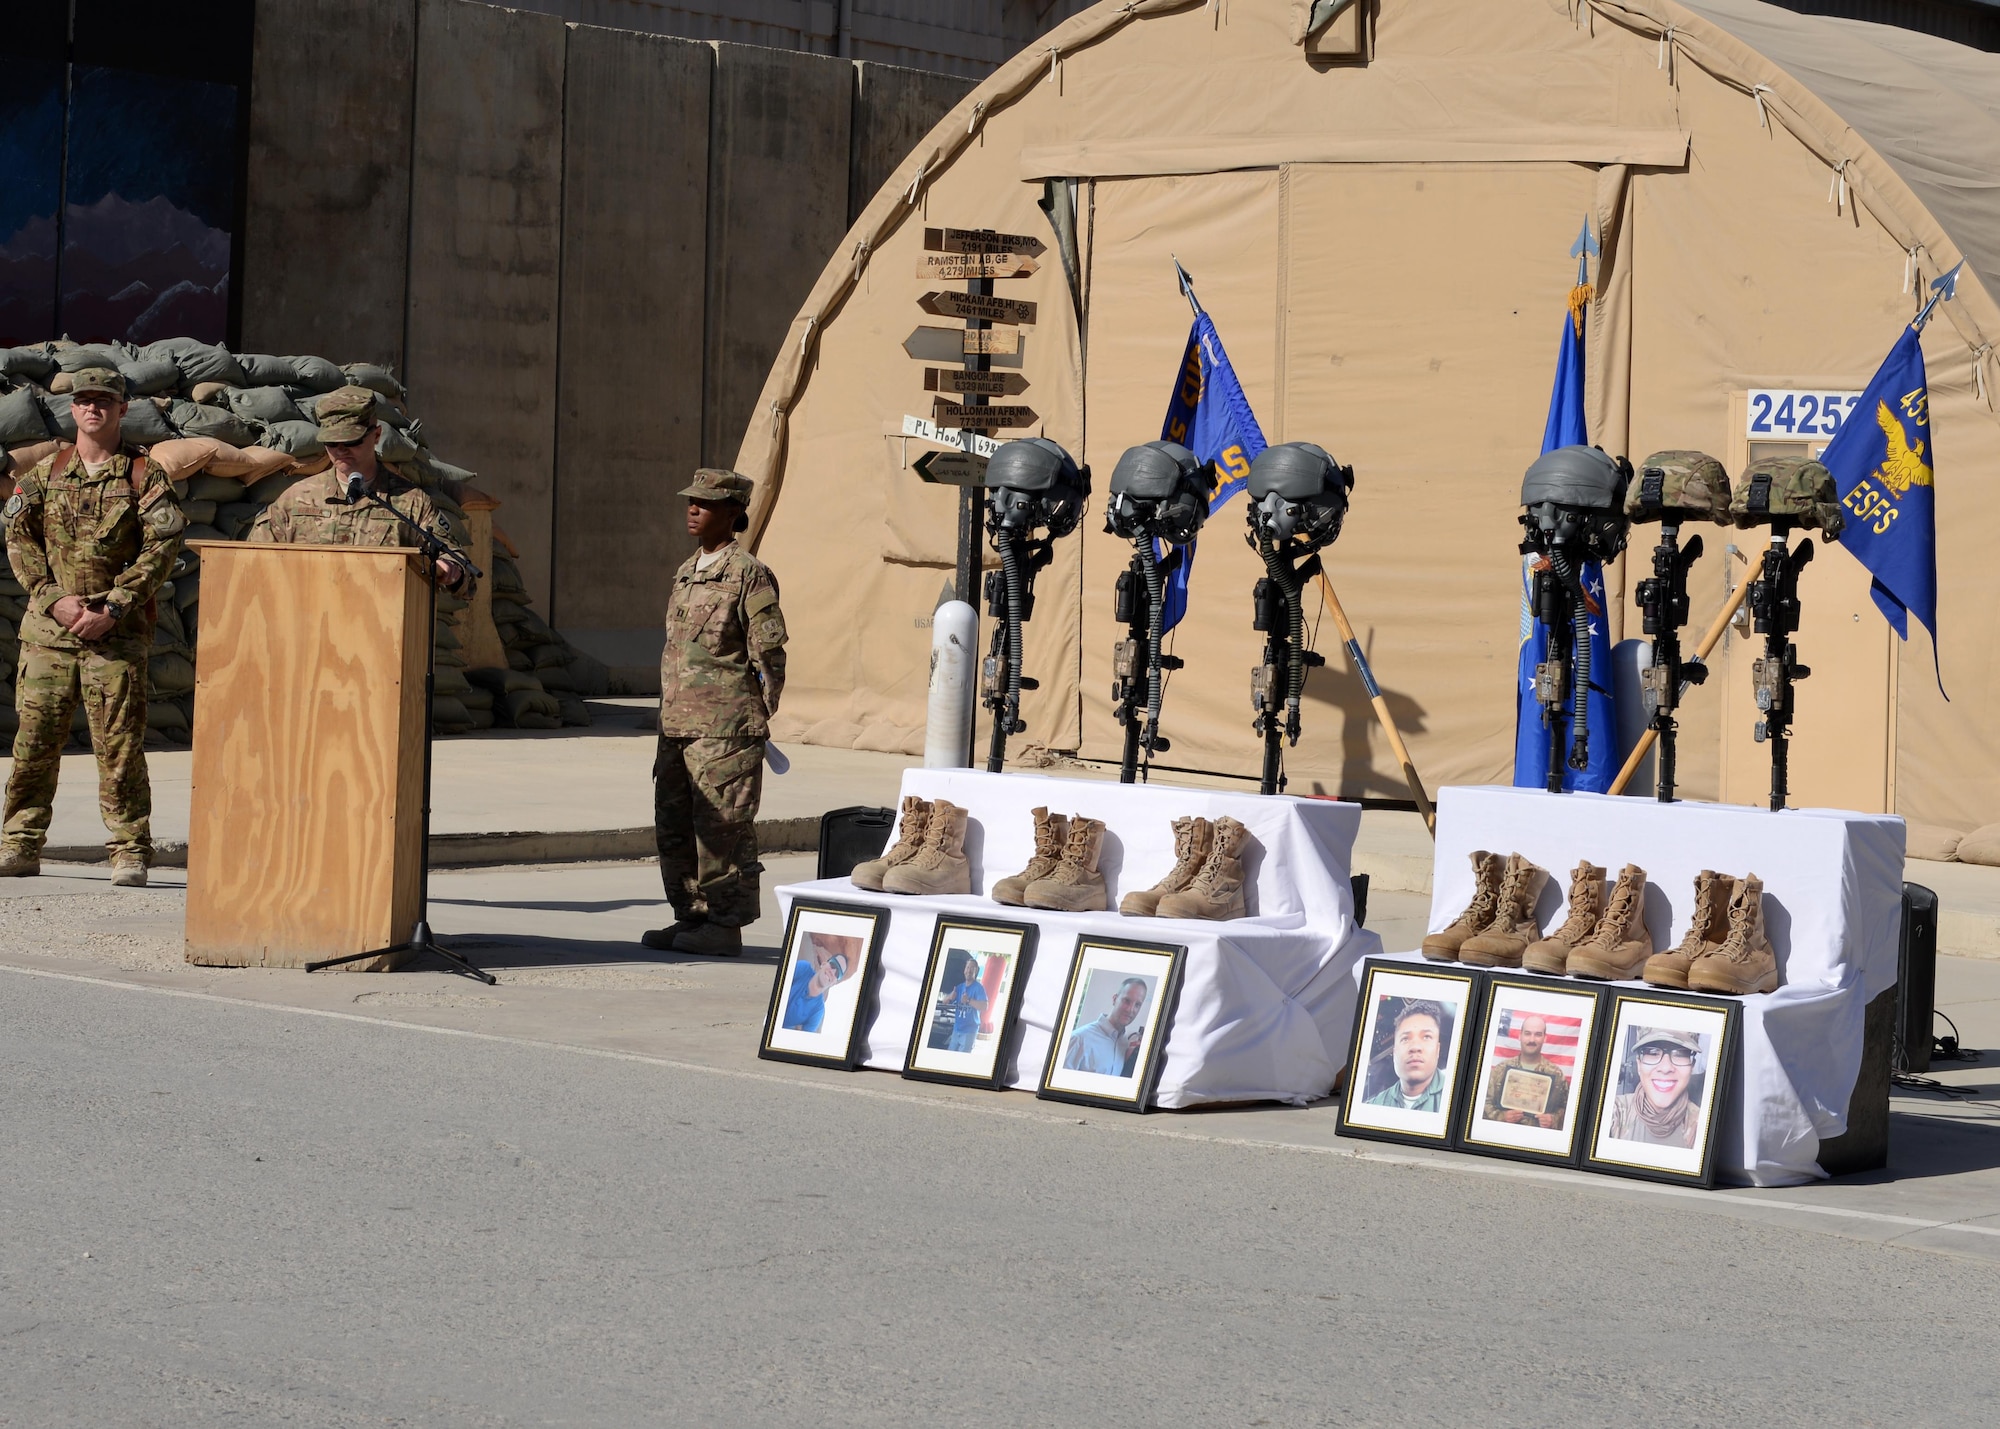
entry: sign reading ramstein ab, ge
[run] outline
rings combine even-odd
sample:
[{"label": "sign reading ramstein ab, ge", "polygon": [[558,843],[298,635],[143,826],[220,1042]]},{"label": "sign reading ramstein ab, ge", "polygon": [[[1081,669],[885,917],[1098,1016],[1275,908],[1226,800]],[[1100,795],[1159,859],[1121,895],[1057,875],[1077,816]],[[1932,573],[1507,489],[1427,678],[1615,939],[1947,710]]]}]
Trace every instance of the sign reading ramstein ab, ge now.
[{"label": "sign reading ramstein ab, ge", "polygon": [[921,479],[931,483],[958,486],[980,486],[984,484],[988,463],[987,458],[962,452],[926,452],[919,456],[912,464]]},{"label": "sign reading ramstein ab, ge", "polygon": [[930,254],[919,259],[916,274],[918,278],[944,281],[1027,277],[1037,271],[1038,266],[1032,258],[1012,253],[970,255]]},{"label": "sign reading ramstein ab, ge", "polygon": [[992,396],[1019,396],[1029,385],[1027,379],[1017,372],[979,372],[934,368],[925,368],[925,390],[935,392],[954,392],[962,394]]},{"label": "sign reading ramstein ab, ge", "polygon": [[1009,299],[978,294],[943,292],[929,292],[919,299],[919,305],[925,312],[939,316],[1011,324],[1034,324],[1037,320],[1038,305],[1035,301]]},{"label": "sign reading ramstein ab, ge", "polygon": [[1034,258],[1045,252],[1045,245],[1040,239],[1030,235],[1004,233],[988,229],[925,228],[924,233],[924,247],[931,252],[967,254],[1024,254]]},{"label": "sign reading ramstein ab, ge", "polygon": [[938,399],[934,403],[933,420],[943,426],[953,426],[973,430],[1026,427],[1033,425],[1040,419],[1032,408],[1015,405],[964,405]]}]

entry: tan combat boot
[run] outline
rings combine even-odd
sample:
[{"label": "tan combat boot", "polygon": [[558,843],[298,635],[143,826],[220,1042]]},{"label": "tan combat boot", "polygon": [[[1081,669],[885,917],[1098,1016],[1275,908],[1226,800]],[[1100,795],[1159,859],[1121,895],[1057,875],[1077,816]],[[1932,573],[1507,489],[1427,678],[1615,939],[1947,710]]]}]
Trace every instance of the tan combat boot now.
[{"label": "tan combat boot", "polygon": [[1177,858],[1173,869],[1151,889],[1129,893],[1120,901],[1119,910],[1123,916],[1156,917],[1160,900],[1168,894],[1181,892],[1189,888],[1206,860],[1213,841],[1213,827],[1207,819],[1190,816],[1173,820]]},{"label": "tan combat boot", "polygon": [[1098,867],[1105,830],[1104,822],[1079,815],[1070,817],[1066,839],[1058,864],[1047,876],[1028,885],[1024,893],[1026,906],[1059,911],[1104,911],[1108,905],[1108,894],[1103,876]]},{"label": "tan combat boot", "polygon": [[1629,863],[1622,870],[1596,931],[1568,955],[1567,968],[1568,975],[1600,980],[1636,979],[1655,950],[1644,922],[1645,871]]},{"label": "tan combat boot", "polygon": [[1251,838],[1245,826],[1227,815],[1214,822],[1209,853],[1188,888],[1162,896],[1155,910],[1158,917],[1225,921],[1246,915],[1242,858]]},{"label": "tan combat boot", "polygon": [[1605,895],[1606,869],[1584,860],[1573,871],[1568,898],[1568,913],[1564,923],[1546,938],[1528,945],[1523,955],[1522,965],[1529,970],[1554,975],[1564,975],[1571,951],[1585,941],[1595,929],[1602,915]]},{"label": "tan combat boot", "polygon": [[1656,954],[1647,960],[1642,973],[1643,980],[1653,986],[1683,990],[1688,988],[1689,968],[1696,959],[1716,949],[1727,937],[1729,903],[1737,884],[1732,877],[1704,869],[1697,877],[1693,912],[1685,937],[1674,949]]},{"label": "tan combat boot", "polygon": [[969,811],[940,798],[930,805],[923,843],[913,856],[889,869],[883,878],[882,891],[910,895],[966,894],[970,892],[970,867],[963,849]]},{"label": "tan combat boot", "polygon": [[1504,871],[1504,860],[1499,856],[1483,851],[1475,851],[1470,856],[1475,876],[1475,893],[1469,905],[1454,922],[1441,932],[1427,936],[1422,943],[1423,955],[1430,960],[1444,962],[1456,961],[1462,943],[1484,929],[1494,916]]},{"label": "tan combat boot", "polygon": [[1752,873],[1739,883],[1728,907],[1728,933],[1721,945],[1694,960],[1687,974],[1690,990],[1738,995],[1776,991],[1779,981],[1775,952],[1767,936],[1762,907],[1763,885],[1757,876]]},{"label": "tan combat boot", "polygon": [[1069,821],[1065,815],[1050,814],[1044,806],[1032,810],[1035,827],[1034,855],[1022,873],[998,880],[990,894],[994,901],[1012,906],[1025,906],[1025,889],[1031,884],[1052,874],[1059,864],[1068,837]]},{"label": "tan combat boot", "polygon": [[1486,927],[1464,941],[1459,948],[1459,960],[1477,967],[1518,968],[1529,944],[1541,940],[1541,930],[1533,910],[1550,875],[1520,854],[1512,854],[1507,859],[1494,918]]},{"label": "tan combat boot", "polygon": [[902,799],[898,841],[879,858],[856,865],[849,876],[856,887],[873,891],[882,891],[887,871],[911,860],[922,846],[932,806],[929,802],[911,794]]},{"label": "tan combat boot", "polygon": [[0,877],[18,877],[37,876],[40,872],[39,854],[14,847],[0,848]]}]

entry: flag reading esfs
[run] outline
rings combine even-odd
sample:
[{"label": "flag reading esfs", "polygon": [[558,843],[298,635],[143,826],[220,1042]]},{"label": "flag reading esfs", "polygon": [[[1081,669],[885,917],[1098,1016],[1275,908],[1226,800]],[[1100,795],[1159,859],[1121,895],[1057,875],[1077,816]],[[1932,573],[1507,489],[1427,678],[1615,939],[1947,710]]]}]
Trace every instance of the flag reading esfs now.
[{"label": "flag reading esfs", "polygon": [[1937,599],[1934,452],[1929,412],[1926,371],[1917,329],[1907,327],[1820,458],[1833,478],[1847,520],[1839,541],[1872,573],[1872,599],[1901,638],[1908,639],[1907,618],[1911,613],[1931,632],[1936,653]]},{"label": "flag reading esfs", "polygon": [[[1161,439],[1187,446],[1200,462],[1213,463],[1217,479],[1208,507],[1212,514],[1246,487],[1250,464],[1267,445],[1210,317],[1203,311],[1195,316],[1164,420]],[[1165,583],[1162,630],[1171,630],[1185,613],[1195,542],[1168,554],[1163,564]]]}]

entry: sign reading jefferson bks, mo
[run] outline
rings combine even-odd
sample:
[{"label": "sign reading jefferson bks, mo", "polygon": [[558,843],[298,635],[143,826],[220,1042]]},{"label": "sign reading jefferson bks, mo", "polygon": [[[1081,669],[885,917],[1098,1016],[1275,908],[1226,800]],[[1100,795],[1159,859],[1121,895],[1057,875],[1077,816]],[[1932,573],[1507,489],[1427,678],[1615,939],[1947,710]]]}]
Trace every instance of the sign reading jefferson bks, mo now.
[{"label": "sign reading jefferson bks, mo", "polygon": [[1045,245],[1040,239],[1030,235],[1004,233],[989,229],[968,230],[945,227],[924,229],[924,247],[930,252],[968,254],[1024,254],[1030,257],[1039,257],[1045,250]]}]

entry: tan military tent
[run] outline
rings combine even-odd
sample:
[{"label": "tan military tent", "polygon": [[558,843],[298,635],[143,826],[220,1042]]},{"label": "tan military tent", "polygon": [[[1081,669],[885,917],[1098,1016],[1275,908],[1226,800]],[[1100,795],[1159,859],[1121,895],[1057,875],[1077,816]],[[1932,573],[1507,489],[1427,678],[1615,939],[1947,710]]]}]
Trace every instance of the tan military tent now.
[{"label": "tan military tent", "polygon": [[[1937,273],[1966,258],[1966,279],[1926,332],[1938,491],[1944,701],[1921,626],[1901,645],[1869,602],[1862,567],[1836,546],[1807,571],[1793,801],[1875,810],[1966,828],[2000,818],[1994,631],[2000,584],[1992,511],[2000,460],[1993,282],[2000,271],[2000,58],[1895,29],[1795,14],[1748,0],[1361,0],[1316,29],[1310,0],[1106,0],[1007,65],[941,122],[866,210],[817,283],[766,385],[738,461],[758,482],[758,548],[785,581],[794,666],[780,733],[818,743],[913,752],[921,747],[930,615],[953,558],[955,492],[919,481],[904,417],[931,413],[922,364],[905,351],[930,283],[916,276],[926,224],[1040,233],[1051,247],[1038,273],[996,289],[1040,304],[1018,359],[1042,430],[1107,476],[1124,447],[1157,436],[1190,321],[1168,255],[1190,270],[1270,440],[1317,440],[1358,471],[1354,508],[1327,564],[1431,786],[1509,777],[1519,627],[1518,478],[1539,447],[1581,223],[1603,237],[1588,319],[1591,436],[1614,453],[1695,446],[1739,468],[1752,455],[1822,444],[1802,398],[1862,389]],[[1027,742],[1115,759],[1121,733],[1110,717],[1113,585],[1131,551],[1101,530],[1102,499],[1042,579],[1028,645]],[[1173,766],[1252,775],[1250,588],[1258,575],[1237,501],[1206,532],[1164,713]],[[1293,791],[1399,798],[1404,787],[1328,625],[1290,770]],[[1769,760],[1751,740],[1748,630],[1730,637],[1685,713],[1680,772],[1689,796],[1761,801]],[[1694,577],[1697,632],[1739,580],[1759,535],[1712,529]],[[1653,534],[1644,530],[1611,579],[1614,639],[1640,634],[1632,598]],[[1749,433],[1772,390],[1799,394],[1790,430]],[[1074,215],[1073,278],[1053,221]]]}]

